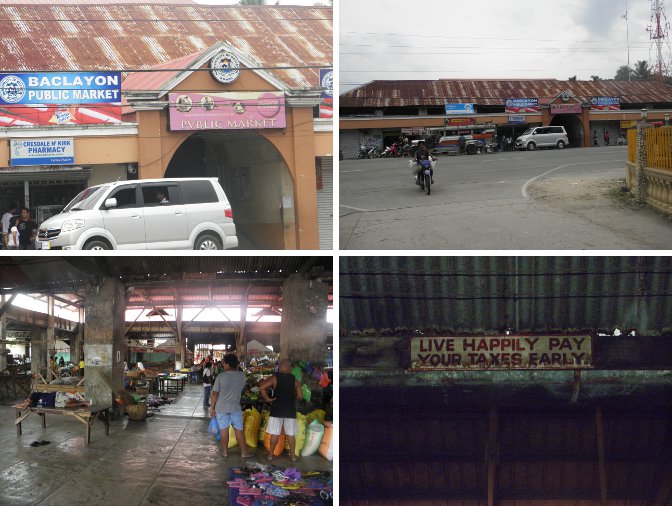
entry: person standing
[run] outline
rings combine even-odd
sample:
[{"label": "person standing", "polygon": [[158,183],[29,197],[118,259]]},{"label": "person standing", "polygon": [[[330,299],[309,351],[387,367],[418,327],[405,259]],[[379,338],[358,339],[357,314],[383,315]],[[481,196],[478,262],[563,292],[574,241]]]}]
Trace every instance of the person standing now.
[{"label": "person standing", "polygon": [[2,244],[3,248],[7,248],[9,241],[9,235],[11,231],[10,221],[16,213],[17,209],[17,204],[10,204],[8,210],[3,214],[1,219],[2,231],[2,236],[3,240]]},{"label": "person standing", "polygon": [[604,138],[605,146],[609,146],[610,140],[609,134],[608,130],[605,130],[604,134]]},{"label": "person standing", "polygon": [[79,367],[80,377],[84,377],[84,369],[85,363],[83,358],[82,358],[79,363]]},{"label": "person standing", "polygon": [[35,239],[37,236],[38,226],[36,222],[30,218],[30,210],[24,206],[21,211],[21,216],[16,224],[19,234],[19,249],[24,250],[35,249]]},{"label": "person standing", "polygon": [[7,250],[19,250],[19,238],[18,229],[16,225],[15,220],[11,226],[8,237]]},{"label": "person standing", "polygon": [[203,382],[204,392],[203,407],[210,407],[210,395],[212,387],[212,381],[211,364],[207,361],[204,366],[203,373]]},{"label": "person standing", "polygon": [[211,418],[216,416],[221,434],[222,455],[228,458],[229,426],[233,426],[236,439],[241,449],[241,458],[248,458],[255,457],[248,451],[243,430],[243,416],[240,401],[241,395],[246,382],[245,374],[238,370],[239,360],[234,354],[226,354],[223,359],[223,372],[217,375],[215,382],[212,388],[210,414]]},{"label": "person standing", "polygon": [[[296,416],[296,401],[303,399],[301,386],[295,376],[291,374],[291,362],[284,358],[279,365],[279,371],[262,381],[259,386],[261,395],[264,401],[271,404],[270,415],[266,432],[271,435],[270,448],[267,458],[270,462],[273,458],[274,451],[283,427],[290,447],[290,457],[292,461],[296,460],[295,446],[298,428]],[[274,398],[269,396],[269,390],[273,391]]]},{"label": "person standing", "polygon": [[598,141],[597,132],[596,130],[594,131],[593,140],[594,146],[598,146]]}]

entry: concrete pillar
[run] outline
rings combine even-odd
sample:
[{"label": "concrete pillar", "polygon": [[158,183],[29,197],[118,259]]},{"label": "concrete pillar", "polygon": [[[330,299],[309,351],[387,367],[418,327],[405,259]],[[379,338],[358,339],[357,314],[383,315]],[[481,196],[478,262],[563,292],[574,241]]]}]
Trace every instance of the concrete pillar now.
[{"label": "concrete pillar", "polygon": [[637,203],[645,203],[647,199],[648,193],[647,182],[645,174],[645,168],[647,164],[646,128],[646,124],[643,119],[637,123],[636,130],[637,134],[636,138],[637,142],[636,147],[636,159],[635,182],[635,195]]},{"label": "concrete pillar", "polygon": [[246,349],[247,340],[245,332],[246,325],[246,321],[248,305],[248,296],[249,286],[241,300],[240,311],[240,330],[237,336],[236,343],[236,353],[240,360],[242,360],[246,357],[247,353],[246,354],[247,348]]},{"label": "concrete pillar", "polygon": [[91,399],[94,405],[109,405],[113,403],[113,389],[123,389],[123,363],[125,355],[125,338],[124,331],[126,303],[124,285],[114,278],[103,278],[98,285],[87,288],[85,294],[86,328],[86,340],[84,346],[85,376],[86,397]]},{"label": "concrete pillar", "polygon": [[[45,335],[46,336],[47,356],[47,364],[51,365],[50,358],[56,355],[56,342],[55,344],[56,336],[56,330],[54,305],[54,301],[53,297],[49,296],[47,298],[47,327]],[[49,381],[55,378],[53,369],[49,366],[46,379]]]},{"label": "concrete pillar", "polygon": [[326,356],[326,347],[327,333],[326,314],[328,303],[328,285],[316,280],[306,280],[302,274],[293,274],[283,284],[283,305],[280,340],[280,357],[292,360],[307,360],[317,364],[324,364]]},{"label": "concrete pillar", "polygon": [[186,361],[187,357],[185,337],[183,331],[182,323],[183,317],[183,306],[180,304],[177,309],[176,320],[176,340],[175,357],[176,361],[175,368],[177,370],[181,369],[186,366]]},{"label": "concrete pillar", "polygon": [[[6,337],[7,315],[3,313],[0,317],[0,373],[6,369],[7,365],[7,361],[5,353],[6,347]],[[4,307],[8,301],[9,297],[4,295],[0,297],[0,307]]]},{"label": "concrete pillar", "polygon": [[80,361],[82,357],[82,349],[84,337],[84,312],[82,308],[79,308],[79,323],[76,334],[71,338],[70,345],[70,355],[71,357],[70,362],[78,366]]},{"label": "concrete pillar", "polygon": [[46,381],[48,378],[49,373],[45,370],[48,368],[47,353],[47,330],[37,326],[33,326],[31,333],[31,349],[30,353],[31,357],[31,373],[35,374],[40,373]]}]

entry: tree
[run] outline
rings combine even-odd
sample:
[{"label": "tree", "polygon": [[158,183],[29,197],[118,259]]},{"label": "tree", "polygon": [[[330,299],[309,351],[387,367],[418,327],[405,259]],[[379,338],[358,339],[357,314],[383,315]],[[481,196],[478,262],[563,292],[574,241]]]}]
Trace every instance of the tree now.
[{"label": "tree", "polygon": [[632,76],[634,79],[641,80],[649,80],[653,77],[652,74],[652,69],[650,65],[649,65],[647,61],[638,61],[634,66]]},{"label": "tree", "polygon": [[266,0],[239,0],[239,4],[242,5],[264,5],[266,4]]},{"label": "tree", "polygon": [[620,81],[627,81],[631,79],[633,74],[633,70],[629,67],[626,65],[624,65],[619,67],[614,78],[615,80]]},{"label": "tree", "polygon": [[576,82],[577,80],[577,76],[575,75],[573,76],[568,78],[568,81],[571,81]]},{"label": "tree", "polygon": [[591,75],[590,77],[592,81],[600,81],[602,80],[599,76],[595,75]]}]

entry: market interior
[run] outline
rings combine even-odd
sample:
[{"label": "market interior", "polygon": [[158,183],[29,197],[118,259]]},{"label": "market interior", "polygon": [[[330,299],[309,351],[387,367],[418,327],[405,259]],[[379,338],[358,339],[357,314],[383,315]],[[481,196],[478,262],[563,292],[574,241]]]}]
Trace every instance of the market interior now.
[{"label": "market interior", "polygon": [[[332,359],[332,257],[187,257],[15,258],[0,260],[0,439],[3,447],[0,465],[0,504],[175,504],[179,503],[252,504],[262,488],[268,504],[300,499],[310,504],[329,504],[331,488],[333,416],[331,399]],[[245,441],[254,458],[242,459],[240,447],[230,445],[227,458],[208,430],[211,420],[203,399],[202,366],[203,360],[216,364],[226,353],[238,355],[247,381],[242,395]],[[273,463],[266,460],[268,405],[259,394],[259,381],[272,374],[279,358],[289,358],[305,399],[297,403],[297,462],[278,445]],[[274,475],[275,488],[266,488],[262,475],[277,470],[286,472],[286,479]],[[251,475],[261,480],[254,486]]]}]

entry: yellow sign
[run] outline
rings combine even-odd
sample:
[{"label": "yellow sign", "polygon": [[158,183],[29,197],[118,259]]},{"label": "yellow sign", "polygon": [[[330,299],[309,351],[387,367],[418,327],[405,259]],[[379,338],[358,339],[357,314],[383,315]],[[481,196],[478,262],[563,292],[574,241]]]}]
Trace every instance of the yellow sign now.
[{"label": "yellow sign", "polygon": [[493,336],[415,337],[411,338],[411,370],[485,369],[579,369],[592,367],[592,352],[591,337],[587,335],[579,336],[575,335],[567,336],[558,335],[546,336]]},{"label": "yellow sign", "polygon": [[620,121],[620,128],[625,129],[629,128],[636,125],[637,121]]}]

